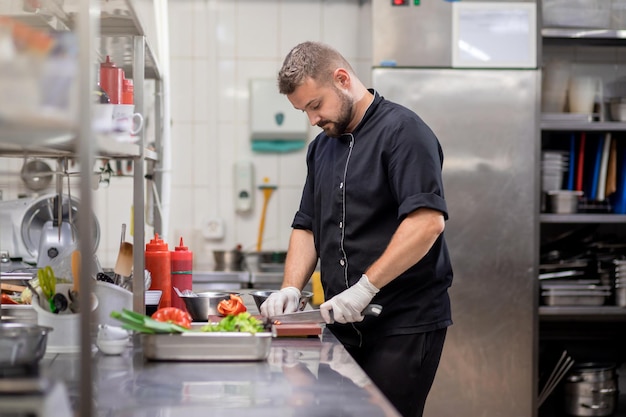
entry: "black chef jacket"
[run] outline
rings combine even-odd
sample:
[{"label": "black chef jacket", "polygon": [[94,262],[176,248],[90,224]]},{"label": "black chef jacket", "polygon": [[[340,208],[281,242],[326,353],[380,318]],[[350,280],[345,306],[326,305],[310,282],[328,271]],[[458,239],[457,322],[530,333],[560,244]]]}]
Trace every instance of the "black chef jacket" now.
[{"label": "black chef jacket", "polygon": [[[326,301],[357,282],[366,269],[382,254],[397,228],[406,215],[422,207],[438,210],[448,219],[441,174],[443,153],[437,138],[429,127],[411,110],[387,100],[371,90],[376,96],[355,131],[334,139],[321,132],[309,146],[307,154],[307,175],[299,209],[292,224],[292,228],[312,230],[320,265],[321,278]],[[380,317],[367,317],[360,323],[328,325],[330,329],[342,343],[356,347],[382,336],[423,332],[439,329],[452,324],[448,290],[453,274],[443,233],[424,258],[380,290],[371,302],[384,306]]]}]

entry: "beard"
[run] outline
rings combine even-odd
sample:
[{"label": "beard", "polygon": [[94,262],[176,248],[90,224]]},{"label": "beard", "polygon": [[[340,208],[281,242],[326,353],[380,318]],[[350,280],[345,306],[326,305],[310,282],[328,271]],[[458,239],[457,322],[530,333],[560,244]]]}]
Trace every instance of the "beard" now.
[{"label": "beard", "polygon": [[340,106],[339,113],[335,121],[327,120],[320,121],[317,126],[323,129],[326,135],[334,138],[338,138],[345,134],[347,128],[351,121],[353,112],[353,103],[350,97],[337,88],[334,88],[338,98],[340,101]]}]

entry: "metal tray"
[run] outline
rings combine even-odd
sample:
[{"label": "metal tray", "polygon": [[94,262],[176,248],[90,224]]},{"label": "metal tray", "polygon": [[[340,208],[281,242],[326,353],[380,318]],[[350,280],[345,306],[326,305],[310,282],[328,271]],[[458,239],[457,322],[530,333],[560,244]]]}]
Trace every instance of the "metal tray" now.
[{"label": "metal tray", "polygon": [[255,333],[225,332],[188,332],[180,334],[142,334],[142,341],[144,356],[151,360],[188,361],[258,361],[267,359],[269,353],[272,337],[270,332]]},{"label": "metal tray", "polygon": [[603,305],[611,293],[603,291],[595,292],[597,291],[556,291],[546,291],[542,292],[542,298],[545,305],[552,306],[599,306]]}]

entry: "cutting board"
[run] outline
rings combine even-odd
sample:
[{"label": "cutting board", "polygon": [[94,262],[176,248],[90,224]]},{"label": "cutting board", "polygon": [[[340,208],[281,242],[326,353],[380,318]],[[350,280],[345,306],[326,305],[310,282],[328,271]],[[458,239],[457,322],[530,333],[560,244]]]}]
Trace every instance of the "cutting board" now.
[{"label": "cutting board", "polygon": [[[314,337],[319,336],[322,332],[324,325],[319,323],[294,323],[290,324],[273,324],[272,333],[274,337]],[[208,318],[209,322],[218,322],[224,317],[216,315],[210,315]],[[254,316],[262,321],[262,316],[256,315]]]}]

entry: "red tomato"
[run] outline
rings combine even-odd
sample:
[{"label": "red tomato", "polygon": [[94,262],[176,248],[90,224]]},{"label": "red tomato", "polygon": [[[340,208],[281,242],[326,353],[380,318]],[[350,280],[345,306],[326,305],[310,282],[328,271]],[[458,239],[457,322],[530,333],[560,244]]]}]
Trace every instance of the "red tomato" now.
[{"label": "red tomato", "polygon": [[218,304],[217,309],[220,314],[225,316],[228,315],[235,315],[248,311],[242,299],[238,296],[234,294],[230,294],[230,300],[223,300]]},{"label": "red tomato", "polygon": [[1,296],[1,304],[20,304],[14,300],[7,294],[4,294],[4,292]]},{"label": "red tomato", "polygon": [[151,317],[152,319],[163,322],[170,322],[179,325],[188,329],[191,328],[192,317],[189,313],[181,309],[174,307],[165,307],[157,310]]}]

